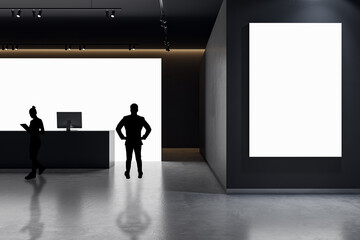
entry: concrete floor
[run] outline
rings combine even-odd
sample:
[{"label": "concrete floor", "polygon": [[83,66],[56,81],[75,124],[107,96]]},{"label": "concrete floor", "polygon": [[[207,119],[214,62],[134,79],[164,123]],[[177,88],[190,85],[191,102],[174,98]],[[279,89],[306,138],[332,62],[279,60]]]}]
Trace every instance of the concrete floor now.
[{"label": "concrete floor", "polygon": [[0,239],[9,240],[43,239],[48,240],[85,240],[96,239],[103,240],[125,239],[173,240],[181,239],[192,240],[199,239],[276,240],[360,240],[360,195],[225,195],[223,191],[205,162],[196,162],[144,162],[144,179],[137,179],[136,168],[132,168],[132,176],[130,180],[124,179],[124,163],[118,163],[115,168],[108,170],[71,171],[49,170],[42,177],[32,181],[24,181],[25,172],[0,172]]}]

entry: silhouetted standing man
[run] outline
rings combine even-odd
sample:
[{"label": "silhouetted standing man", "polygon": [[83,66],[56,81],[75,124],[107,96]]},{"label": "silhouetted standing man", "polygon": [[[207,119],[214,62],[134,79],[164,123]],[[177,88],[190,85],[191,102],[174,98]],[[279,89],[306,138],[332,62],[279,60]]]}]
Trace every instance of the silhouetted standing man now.
[{"label": "silhouetted standing man", "polygon": [[29,148],[30,158],[32,162],[32,171],[24,178],[28,180],[35,178],[36,176],[36,170],[39,169],[39,175],[42,174],[45,169],[40,163],[37,158],[38,153],[41,145],[40,134],[44,134],[44,128],[43,123],[41,119],[37,117],[37,113],[36,109],[33,105],[32,107],[29,111],[30,116],[34,119],[30,121],[30,127],[25,124],[21,124],[21,125],[30,135],[30,144]]},{"label": "silhouetted standing man", "polygon": [[[142,178],[143,173],[142,170],[141,149],[141,145],[143,144],[141,140],[145,140],[151,132],[151,126],[146,122],[145,118],[137,115],[138,109],[138,105],[134,103],[130,107],[131,115],[125,116],[119,123],[116,128],[117,133],[122,140],[126,140],[125,144],[126,148],[126,155],[127,155],[125,176],[128,180],[130,177],[130,172],[132,156],[132,153],[134,150],[136,159],[138,171],[138,178]],[[123,135],[121,131],[122,127],[125,127],[126,132],[126,136]],[[146,130],[145,134],[141,137],[141,131],[144,126]]]}]

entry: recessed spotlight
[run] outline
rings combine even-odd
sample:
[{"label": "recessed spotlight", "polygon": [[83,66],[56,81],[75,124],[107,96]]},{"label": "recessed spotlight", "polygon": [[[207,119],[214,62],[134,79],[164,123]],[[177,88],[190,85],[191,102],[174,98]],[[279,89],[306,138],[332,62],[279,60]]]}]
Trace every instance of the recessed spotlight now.
[{"label": "recessed spotlight", "polygon": [[42,16],[42,9],[39,9],[37,16],[39,18],[43,17]]}]

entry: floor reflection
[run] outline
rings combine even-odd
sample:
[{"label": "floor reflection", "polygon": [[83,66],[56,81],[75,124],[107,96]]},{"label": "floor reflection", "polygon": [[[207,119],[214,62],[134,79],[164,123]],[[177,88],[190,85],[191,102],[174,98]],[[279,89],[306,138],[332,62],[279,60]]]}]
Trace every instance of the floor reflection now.
[{"label": "floor reflection", "polygon": [[111,240],[115,239],[128,240],[159,240],[223,240],[309,240],[322,239],[335,240],[358,240],[360,235],[360,194],[340,195],[336,194],[307,195],[278,194],[238,195],[216,194],[219,185],[206,163],[192,162],[181,163],[177,162],[168,162],[158,163],[144,162],[144,179],[137,179],[135,167],[131,180],[124,177],[125,163],[118,163],[113,172],[106,170],[77,172],[59,170],[55,172],[47,171],[43,179],[39,178],[28,182],[23,180],[24,173],[0,173],[0,240],[88,240],[92,239]]},{"label": "floor reflection", "polygon": [[[161,164],[162,178],[162,182],[164,190],[168,191],[200,193],[219,194],[223,195],[224,191],[219,183],[211,171],[206,162],[202,161],[194,161],[192,162],[164,162]],[[186,173],[186,178],[184,174],[184,173]]]},{"label": "floor reflection", "polygon": [[[125,192],[126,197],[125,202],[125,209],[118,215],[117,220],[117,225],[121,231],[130,236],[130,240],[138,240],[140,235],[144,233],[148,228],[151,222],[151,218],[144,209],[141,202],[142,198],[142,194],[143,180],[137,180],[136,183],[128,181],[129,182],[125,182],[126,194]],[[135,184],[135,193],[133,193],[132,185]]]},{"label": "floor reflection", "polygon": [[31,198],[30,207],[30,218],[28,224],[24,226],[21,230],[21,232],[28,232],[30,236],[29,240],[33,240],[40,239],[43,233],[44,229],[44,223],[40,221],[41,219],[41,211],[39,197],[43,188],[46,183],[46,181],[44,177],[41,176],[36,179],[29,181],[26,182],[31,185],[33,189],[33,193]]}]

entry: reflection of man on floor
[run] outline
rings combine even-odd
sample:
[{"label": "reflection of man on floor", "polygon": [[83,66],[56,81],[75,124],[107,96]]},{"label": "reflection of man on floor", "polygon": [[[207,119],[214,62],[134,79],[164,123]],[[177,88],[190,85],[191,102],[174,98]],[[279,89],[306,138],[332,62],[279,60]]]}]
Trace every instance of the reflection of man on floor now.
[{"label": "reflection of man on floor", "polygon": [[[126,155],[127,155],[125,176],[128,180],[130,177],[130,172],[132,156],[132,153],[134,150],[138,169],[138,177],[142,179],[143,172],[142,172],[141,149],[142,141],[140,140],[145,140],[151,132],[151,126],[146,122],[145,118],[137,115],[138,109],[138,105],[134,103],[130,107],[131,115],[125,116],[119,123],[116,128],[117,133],[122,140],[126,140],[125,144],[126,148]],[[121,131],[122,127],[125,127],[126,132],[126,136],[123,135]],[[146,130],[145,134],[141,137],[141,131],[144,126]]]},{"label": "reflection of man on floor", "polygon": [[117,224],[120,229],[125,233],[129,235],[131,240],[135,240],[139,239],[141,234],[144,234],[150,225],[151,219],[143,207],[142,201],[143,185],[143,181],[136,181],[135,192],[134,191],[134,187],[130,185],[135,183],[127,183],[125,187],[126,191],[126,205],[124,206],[124,210],[119,215],[117,219]]}]

